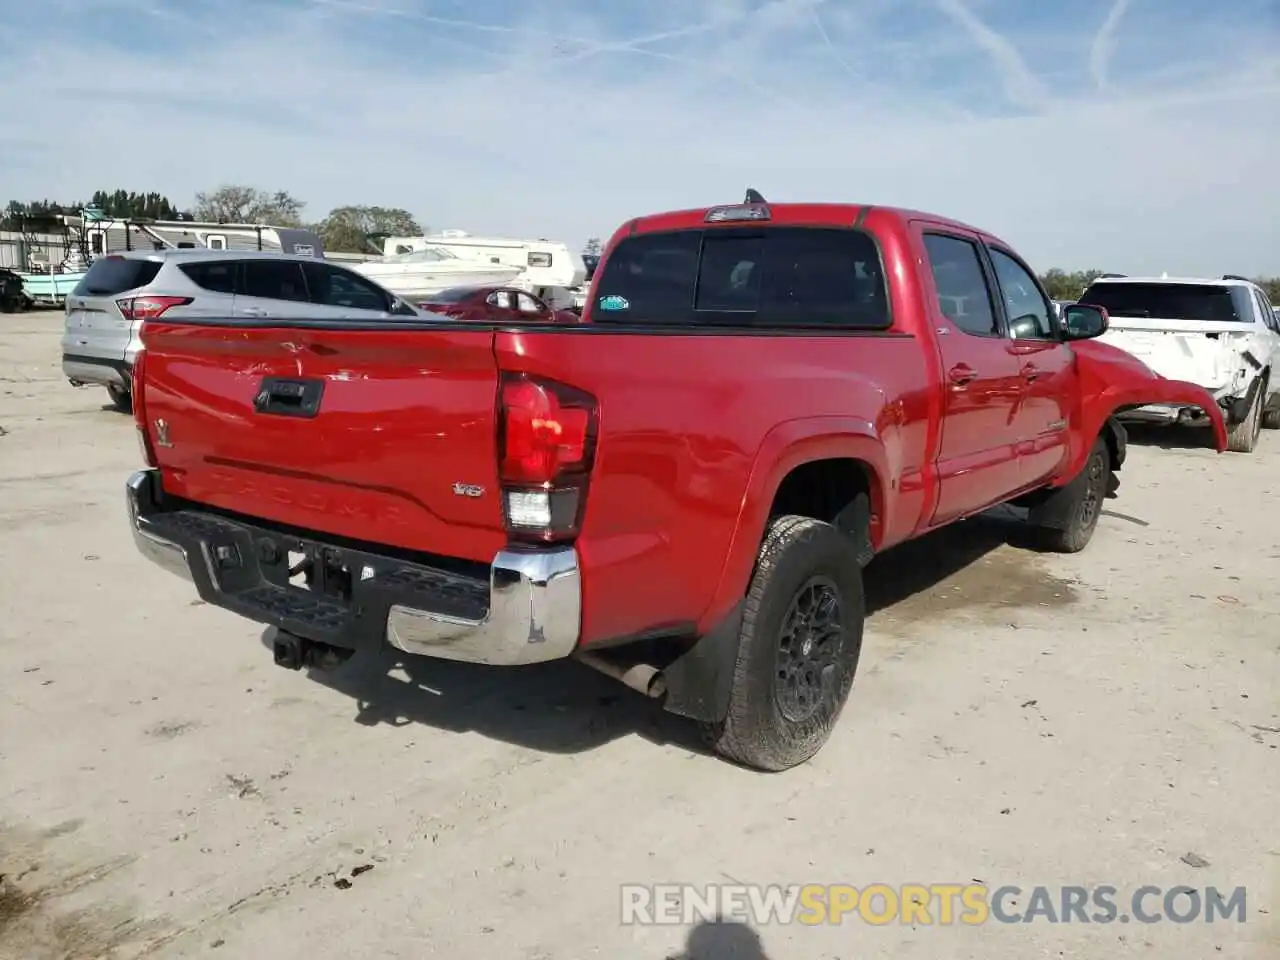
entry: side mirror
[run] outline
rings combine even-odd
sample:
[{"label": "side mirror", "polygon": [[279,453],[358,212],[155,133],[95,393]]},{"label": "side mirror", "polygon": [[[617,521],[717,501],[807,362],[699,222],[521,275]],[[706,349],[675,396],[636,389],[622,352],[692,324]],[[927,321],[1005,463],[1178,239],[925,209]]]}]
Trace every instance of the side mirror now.
[{"label": "side mirror", "polygon": [[1109,325],[1108,314],[1104,308],[1075,302],[1064,307],[1062,313],[1062,329],[1065,340],[1072,341],[1096,338],[1107,332]]}]

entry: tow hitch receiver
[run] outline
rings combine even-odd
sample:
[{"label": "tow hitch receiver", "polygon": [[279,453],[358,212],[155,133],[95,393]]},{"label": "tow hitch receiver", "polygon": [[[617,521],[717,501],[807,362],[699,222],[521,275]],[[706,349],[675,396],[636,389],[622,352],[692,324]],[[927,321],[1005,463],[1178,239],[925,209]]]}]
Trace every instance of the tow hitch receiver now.
[{"label": "tow hitch receiver", "polygon": [[290,670],[300,670],[303,666],[324,670],[330,670],[339,666],[351,657],[355,651],[314,641],[278,630],[273,643],[273,655],[275,664]]}]

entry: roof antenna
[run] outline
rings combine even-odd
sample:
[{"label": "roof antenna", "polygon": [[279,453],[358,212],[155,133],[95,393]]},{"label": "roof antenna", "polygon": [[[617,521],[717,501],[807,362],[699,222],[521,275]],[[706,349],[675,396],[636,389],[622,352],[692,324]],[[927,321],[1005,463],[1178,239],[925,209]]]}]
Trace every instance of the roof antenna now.
[{"label": "roof antenna", "polygon": [[759,192],[752,188],[747,188],[744,203],[749,204],[763,204],[767,202],[763,196]]}]

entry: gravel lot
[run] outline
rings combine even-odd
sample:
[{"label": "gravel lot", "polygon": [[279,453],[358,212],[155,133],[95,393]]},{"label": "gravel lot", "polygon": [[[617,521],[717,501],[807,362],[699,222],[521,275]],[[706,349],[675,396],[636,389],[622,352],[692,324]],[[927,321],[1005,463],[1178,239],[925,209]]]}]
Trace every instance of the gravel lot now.
[{"label": "gravel lot", "polygon": [[[130,418],[108,411],[102,389],[73,390],[59,374],[60,314],[0,315],[0,925],[0,957],[28,960],[68,957],[368,958],[475,957],[490,960],[729,958],[792,960],[899,958],[1274,958],[1280,955],[1280,598],[1280,434],[1264,434],[1258,455],[1215,455],[1197,434],[1154,432],[1135,437],[1121,487],[1088,551],[1076,557],[1044,557],[1020,548],[1008,517],[985,517],[878,559],[868,574],[875,611],[853,700],[830,744],[813,763],[776,777],[745,772],[701,754],[683,723],[656,713],[636,695],[573,663],[506,672],[435,662],[358,662],[314,677],[275,668],[259,627],[197,601],[190,587],[139,558],[126,528],[121,484],[139,462]],[[767,925],[759,947],[736,925],[622,926],[620,883],[969,883],[1249,888],[1246,923],[973,926]]]}]

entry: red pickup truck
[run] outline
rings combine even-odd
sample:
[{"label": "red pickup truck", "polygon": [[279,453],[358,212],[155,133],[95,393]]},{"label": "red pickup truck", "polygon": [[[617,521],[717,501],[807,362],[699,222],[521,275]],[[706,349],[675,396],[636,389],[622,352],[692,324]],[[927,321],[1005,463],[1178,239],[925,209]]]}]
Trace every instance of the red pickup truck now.
[{"label": "red pickup truck", "polygon": [[147,321],[134,378],[134,413],[147,466],[126,484],[135,543],[150,559],[191,580],[202,599],[277,628],[274,657],[283,667],[324,666],[385,643],[405,653],[504,666],[575,657],[700,722],[718,753],[757,769],[782,770],[812,757],[826,740],[850,692],[864,632],[862,569],[878,552],[1003,502],[1025,506],[1047,549],[1077,552],[1089,542],[1126,451],[1115,412],[1155,401],[1200,406],[1212,420],[1219,451],[1227,445],[1220,409],[1205,390],[1159,377],[1131,356],[1093,341],[1108,325],[1102,309],[1076,304],[1060,313],[1012,247],[976,228],[926,213],[854,204],[769,204],[752,192],[745,203],[641,217],[622,226],[609,242],[580,324],[495,324],[414,318],[367,321],[203,319]]}]

